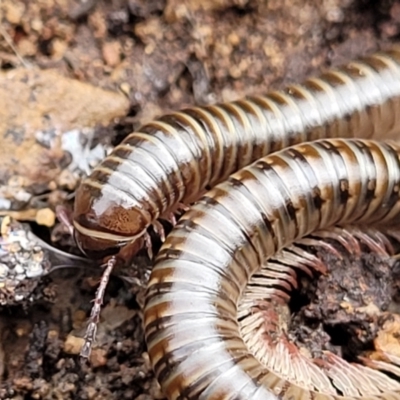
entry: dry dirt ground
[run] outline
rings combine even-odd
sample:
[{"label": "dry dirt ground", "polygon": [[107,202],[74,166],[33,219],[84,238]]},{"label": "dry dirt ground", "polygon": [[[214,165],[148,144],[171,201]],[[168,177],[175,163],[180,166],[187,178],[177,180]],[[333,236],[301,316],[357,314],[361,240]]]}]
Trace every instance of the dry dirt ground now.
[{"label": "dry dirt ground", "polygon": [[[396,42],[400,33],[400,1],[345,0],[152,0],[0,0],[0,144],[0,207],[3,216],[9,214],[29,223],[34,232],[48,242],[67,251],[77,252],[69,235],[55,219],[54,211],[57,205],[71,206],[72,194],[82,176],[101,158],[108,149],[141,124],[168,111],[190,105],[232,100],[250,94],[260,94],[291,82],[297,82],[325,67],[336,65]],[[150,267],[145,253],[136,260],[136,267],[128,271],[136,284],[127,285],[118,277],[113,278],[107,290],[97,342],[89,366],[80,364],[77,355],[99,276],[96,268],[71,268],[55,272],[41,281],[32,295],[19,303],[2,307],[0,317],[1,342],[0,355],[0,399],[163,399],[151,371],[144,342],[141,321],[142,287]]]}]

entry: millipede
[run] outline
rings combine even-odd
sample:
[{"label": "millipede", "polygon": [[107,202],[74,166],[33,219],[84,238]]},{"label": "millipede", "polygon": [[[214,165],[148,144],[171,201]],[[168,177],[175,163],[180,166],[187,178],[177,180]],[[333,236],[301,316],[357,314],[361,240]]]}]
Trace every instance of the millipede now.
[{"label": "millipede", "polygon": [[[345,224],[373,226],[396,226],[400,220],[400,145],[393,143],[362,139],[325,139],[291,146],[267,156],[244,168],[213,188],[185,213],[167,238],[157,256],[148,286],[144,313],[145,335],[151,361],[157,378],[168,399],[268,399],[272,400],[307,399],[329,400],[336,399],[400,399],[400,383],[386,374],[359,364],[351,365],[330,354],[330,367],[337,379],[333,382],[312,362],[308,361],[309,376],[298,369],[297,376],[305,379],[300,382],[290,380],[291,364],[306,368],[290,359],[296,355],[281,351],[275,351],[275,364],[284,365],[283,371],[278,371],[263,364],[261,354],[255,354],[244,341],[238,318],[239,305],[248,283],[265,262],[294,241],[317,230]],[[390,362],[400,365],[397,355],[386,354],[388,362],[376,361],[375,367],[398,375],[398,366],[389,368]],[[268,340],[262,334],[262,325],[252,324],[259,341]]]},{"label": "millipede", "polygon": [[146,124],[126,137],[93,171],[81,184],[76,192],[73,217],[74,235],[78,247],[90,258],[101,259],[109,256],[92,311],[82,355],[87,358],[95,335],[104,291],[112,269],[119,258],[131,257],[144,243],[149,249],[151,245],[147,230],[151,226],[163,236],[163,229],[158,220],[173,219],[176,211],[191,204],[216,185],[227,179],[230,175],[264,156],[295,144],[327,138],[380,138],[387,134],[393,134],[399,126],[400,112],[400,48],[394,47],[386,51],[374,54],[325,72],[316,78],[310,78],[301,84],[292,84],[285,89],[228,103],[194,107],[166,115]]},{"label": "millipede", "polygon": [[281,91],[272,92],[266,95],[213,106],[195,107],[163,116],[132,133],[105,158],[81,184],[76,193],[73,220],[76,241],[85,253],[96,258],[118,251],[123,246],[146,236],[147,228],[161,218],[167,218],[182,204],[191,204],[208,189],[226,179],[229,175],[263,156],[296,143],[325,138],[349,137],[378,138],[398,127],[400,116],[400,48],[394,48],[324,73],[318,78],[310,78],[301,85],[292,85]]}]

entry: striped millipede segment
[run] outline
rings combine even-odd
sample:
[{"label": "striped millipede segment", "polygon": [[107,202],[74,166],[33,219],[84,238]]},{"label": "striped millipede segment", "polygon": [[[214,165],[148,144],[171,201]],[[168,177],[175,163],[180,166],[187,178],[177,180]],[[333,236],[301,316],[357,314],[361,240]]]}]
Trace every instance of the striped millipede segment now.
[{"label": "striped millipede segment", "polygon": [[138,131],[131,134],[104,159],[82,183],[76,194],[74,214],[74,222],[78,242],[84,250],[99,250],[116,243],[133,241],[142,236],[149,225],[173,212],[180,203],[190,204],[209,188],[226,179],[229,175],[265,155],[296,143],[325,138],[349,137],[378,138],[399,126],[400,112],[400,49],[394,49],[376,54],[324,73],[319,78],[310,78],[300,85],[292,85],[281,91],[271,92],[265,96],[253,97],[225,104],[191,108],[164,116],[141,127]]},{"label": "striped millipede segment", "polygon": [[[170,399],[227,399],[308,400],[357,399],[400,399],[400,385],[387,377],[387,390],[375,389],[370,394],[342,396],[333,392],[314,391],[291,382],[265,366],[252,354],[241,336],[237,314],[238,305],[247,283],[264,262],[286,246],[312,232],[339,224],[397,224],[400,218],[400,146],[392,143],[380,143],[370,140],[330,139],[296,145],[265,157],[236,173],[202,197],[181,219],[160,250],[148,286],[144,316],[146,340],[153,368],[165,394]],[[379,380],[372,372],[371,379],[366,374],[366,381]]]}]

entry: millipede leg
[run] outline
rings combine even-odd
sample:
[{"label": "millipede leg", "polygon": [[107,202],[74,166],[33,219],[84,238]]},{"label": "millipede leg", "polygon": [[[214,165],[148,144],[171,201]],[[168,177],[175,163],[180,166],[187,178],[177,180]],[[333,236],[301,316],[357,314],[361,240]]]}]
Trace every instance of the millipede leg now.
[{"label": "millipede leg", "polygon": [[157,220],[156,219],[153,223],[153,228],[157,235],[159,235],[161,242],[164,242],[165,240],[165,231],[163,225]]},{"label": "millipede leg", "polygon": [[146,232],[144,235],[144,239],[145,245],[148,255],[150,259],[153,259],[153,256],[152,243],[150,235]]},{"label": "millipede leg", "polygon": [[168,217],[168,221],[172,224],[173,228],[177,223],[177,220],[175,214],[172,212],[171,212]]},{"label": "millipede leg", "polygon": [[55,211],[58,219],[68,230],[72,237],[73,237],[74,233],[74,228],[72,222],[73,218],[71,212],[65,207],[61,206],[57,206]]}]

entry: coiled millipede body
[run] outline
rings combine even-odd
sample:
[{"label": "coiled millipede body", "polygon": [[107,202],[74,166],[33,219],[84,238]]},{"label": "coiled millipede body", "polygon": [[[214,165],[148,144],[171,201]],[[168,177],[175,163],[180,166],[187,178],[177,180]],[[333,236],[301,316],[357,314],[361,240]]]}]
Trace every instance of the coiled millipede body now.
[{"label": "coiled millipede body", "polygon": [[[314,366],[315,371],[303,381],[292,381],[289,371],[278,373],[263,363],[262,354],[253,353],[243,338],[238,319],[239,305],[247,284],[253,276],[267,260],[293,241],[319,229],[345,224],[376,226],[400,223],[400,146],[393,143],[351,139],[327,139],[292,146],[268,156],[234,174],[202,197],[180,220],[175,228],[168,236],[158,255],[148,286],[144,316],[146,341],[154,370],[163,390],[169,399],[262,399],[272,400],[315,399],[321,400],[343,399],[400,399],[400,383],[378,371],[359,365],[343,370],[342,379],[347,383],[356,369],[362,383],[358,389],[349,384],[338,387]],[[285,357],[291,358],[291,353],[285,353]],[[395,362],[399,363],[399,357],[394,357]]]},{"label": "coiled millipede body", "polygon": [[301,85],[293,85],[284,90],[257,97],[218,105],[192,108],[167,115],[145,125],[130,135],[106,157],[82,183],[76,194],[74,210],[74,223],[76,239],[82,250],[91,256],[99,258],[143,237],[148,227],[160,218],[168,217],[181,204],[190,204],[207,190],[225,179],[233,172],[268,154],[293,144],[322,138],[349,137],[377,138],[399,126],[400,114],[400,50],[395,48],[386,52],[373,55],[307,80]]},{"label": "coiled millipede body", "polygon": [[[293,144],[322,138],[349,137],[371,138],[393,133],[400,125],[400,49],[395,48],[347,64],[340,68],[326,72],[317,78],[310,78],[300,85],[292,85],[284,90],[270,93],[266,95],[213,106],[196,107],[164,116],[141,127],[138,131],[131,134],[105,158],[81,184],[76,193],[73,222],[76,241],[83,252],[90,257],[98,259],[118,253],[119,258],[128,259],[137,250],[144,238],[149,245],[147,229],[150,225],[159,227],[158,218],[169,218],[180,205],[193,203],[201,194],[226,179],[229,175],[263,156]],[[103,295],[111,270],[117,262],[115,257],[112,262],[108,261],[93,307],[82,355],[86,357],[90,354],[90,346],[94,339]]]}]

